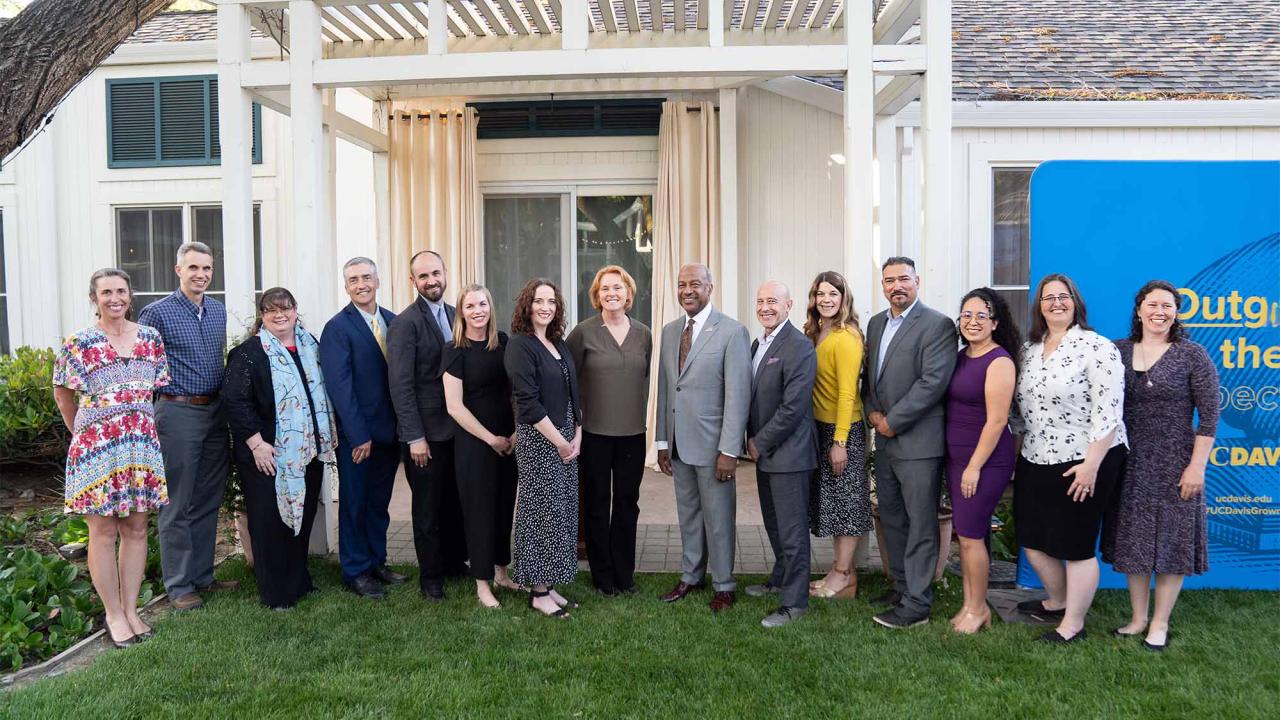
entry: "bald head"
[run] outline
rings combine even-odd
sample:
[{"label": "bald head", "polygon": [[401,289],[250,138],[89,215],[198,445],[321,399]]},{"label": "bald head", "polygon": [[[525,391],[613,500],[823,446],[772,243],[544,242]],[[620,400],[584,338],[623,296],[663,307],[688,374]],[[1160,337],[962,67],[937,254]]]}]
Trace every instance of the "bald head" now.
[{"label": "bald head", "polygon": [[792,308],[793,303],[789,289],[783,282],[771,280],[762,284],[757,291],[756,300],[756,316],[767,334],[771,334],[787,317]]}]

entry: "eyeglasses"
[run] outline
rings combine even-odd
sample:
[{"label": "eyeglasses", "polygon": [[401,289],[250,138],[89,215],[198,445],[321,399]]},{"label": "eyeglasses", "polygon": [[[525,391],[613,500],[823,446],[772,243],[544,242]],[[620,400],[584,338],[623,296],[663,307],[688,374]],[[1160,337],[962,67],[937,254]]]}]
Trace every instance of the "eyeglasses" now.
[{"label": "eyeglasses", "polygon": [[959,320],[962,322],[969,322],[976,318],[979,322],[986,322],[995,318],[993,315],[985,312],[976,312],[964,311],[959,314]]},{"label": "eyeglasses", "polygon": [[1065,304],[1072,301],[1073,299],[1071,295],[1067,293],[1063,293],[1055,295],[1046,295],[1040,298],[1040,302],[1053,305],[1055,302]]}]

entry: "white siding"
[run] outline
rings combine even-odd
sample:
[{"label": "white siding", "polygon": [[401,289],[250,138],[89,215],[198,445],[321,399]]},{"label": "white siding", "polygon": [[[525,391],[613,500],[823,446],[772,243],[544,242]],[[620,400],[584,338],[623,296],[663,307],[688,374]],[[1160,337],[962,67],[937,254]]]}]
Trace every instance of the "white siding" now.
[{"label": "white siding", "polygon": [[482,185],[527,185],[550,184],[565,185],[606,183],[655,184],[658,171],[657,136],[642,137],[603,137],[502,139],[482,140],[478,142],[477,172]]}]

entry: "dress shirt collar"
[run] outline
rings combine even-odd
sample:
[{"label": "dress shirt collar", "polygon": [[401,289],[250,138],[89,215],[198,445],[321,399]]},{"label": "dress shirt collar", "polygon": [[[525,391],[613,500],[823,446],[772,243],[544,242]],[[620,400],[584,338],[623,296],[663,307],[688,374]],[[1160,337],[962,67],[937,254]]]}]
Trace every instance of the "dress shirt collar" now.
[{"label": "dress shirt collar", "polygon": [[[713,308],[712,304],[709,301],[700,312],[691,317],[695,322],[695,331],[705,326]],[[687,313],[683,323],[687,326],[690,317]]]},{"label": "dress shirt collar", "polygon": [[905,319],[910,313],[919,303],[919,297],[899,315],[895,317],[891,306],[887,313],[887,318],[889,322],[899,322]]},{"label": "dress shirt collar", "polygon": [[180,288],[174,291],[174,295],[178,298],[178,302],[195,314],[197,318],[202,319],[205,306],[204,302],[205,296],[201,295],[201,302],[198,306]]},{"label": "dress shirt collar", "polygon": [[772,333],[767,333],[763,334],[760,340],[761,347],[769,346],[777,336],[789,323],[789,318],[785,318],[773,329]]}]

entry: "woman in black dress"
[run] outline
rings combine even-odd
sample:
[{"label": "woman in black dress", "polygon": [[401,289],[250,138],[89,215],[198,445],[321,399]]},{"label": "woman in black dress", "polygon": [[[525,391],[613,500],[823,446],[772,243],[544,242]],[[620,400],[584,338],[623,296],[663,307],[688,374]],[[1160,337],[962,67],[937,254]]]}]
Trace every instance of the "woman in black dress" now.
[{"label": "woman in black dress", "polygon": [[519,589],[508,576],[506,566],[511,561],[510,536],[516,489],[516,467],[513,453],[515,428],[510,389],[504,363],[508,337],[497,329],[490,292],[479,284],[465,286],[459,294],[452,344],[445,350],[443,384],[449,414],[464,432],[455,436],[456,475],[471,569],[480,603],[489,608],[500,608],[489,582],[508,589]]},{"label": "woman in black dress", "polygon": [[265,291],[257,303],[258,317],[250,336],[229,352],[222,395],[233,440],[233,455],[244,496],[255,554],[254,570],[262,603],[274,609],[288,609],[314,588],[307,565],[307,550],[318,501],[324,462],[333,462],[336,430],[318,360],[318,342],[298,321],[297,302],[287,289],[277,287]]},{"label": "woman in black dress", "polygon": [[581,405],[574,363],[564,339],[565,315],[563,296],[550,280],[536,279],[527,283],[517,298],[505,362],[515,400],[517,419],[515,450],[519,479],[514,542],[514,581],[531,588],[530,607],[550,616],[567,617],[566,609],[577,606],[553,590],[554,584],[574,581],[577,573],[578,462],[581,446]]}]

